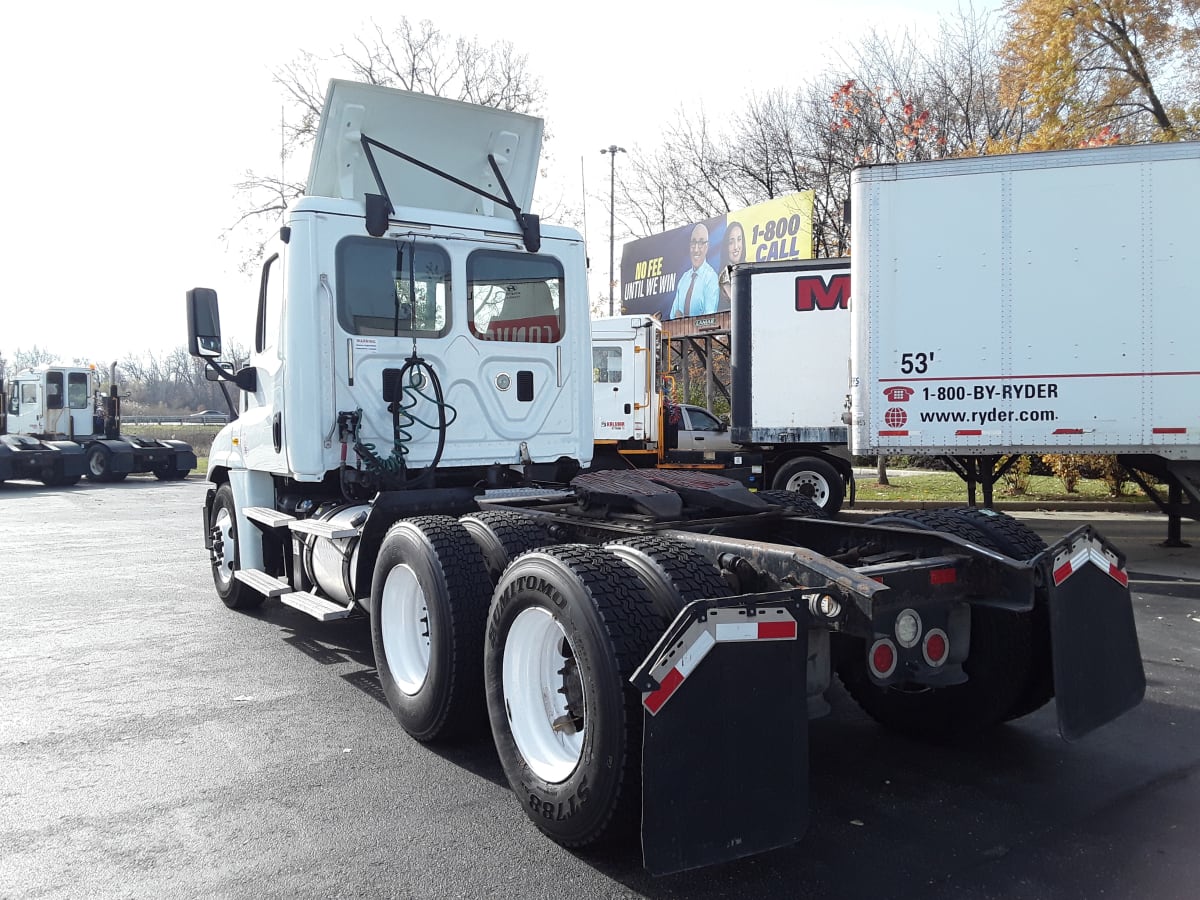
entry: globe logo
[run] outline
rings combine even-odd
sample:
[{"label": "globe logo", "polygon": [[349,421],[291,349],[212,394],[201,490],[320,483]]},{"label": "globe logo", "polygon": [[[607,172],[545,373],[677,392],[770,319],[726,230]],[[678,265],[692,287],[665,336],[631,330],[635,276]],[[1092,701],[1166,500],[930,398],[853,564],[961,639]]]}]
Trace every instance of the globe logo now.
[{"label": "globe logo", "polygon": [[891,407],[886,410],[884,417],[888,426],[892,428],[899,428],[904,426],[907,421],[907,415],[904,409],[899,407]]}]

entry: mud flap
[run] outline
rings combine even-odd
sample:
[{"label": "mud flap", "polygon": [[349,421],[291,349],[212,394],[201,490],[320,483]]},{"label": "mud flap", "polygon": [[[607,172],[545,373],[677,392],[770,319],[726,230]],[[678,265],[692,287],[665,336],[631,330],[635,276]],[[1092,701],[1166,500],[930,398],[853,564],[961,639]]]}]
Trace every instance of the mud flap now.
[{"label": "mud flap", "polygon": [[808,720],[806,706],[806,632],[791,612],[773,607],[750,614],[746,608],[696,610],[702,601],[687,607],[634,680],[643,690],[644,711],[642,844],[645,867],[654,875],[663,875],[740,858],[798,842],[806,829],[808,814]]},{"label": "mud flap", "polygon": [[1048,585],[1055,693],[1060,734],[1065,740],[1074,741],[1139,704],[1145,694],[1145,675],[1138,642],[1123,556],[1088,525],[1075,531],[1045,551],[1041,558],[1051,564]]}]

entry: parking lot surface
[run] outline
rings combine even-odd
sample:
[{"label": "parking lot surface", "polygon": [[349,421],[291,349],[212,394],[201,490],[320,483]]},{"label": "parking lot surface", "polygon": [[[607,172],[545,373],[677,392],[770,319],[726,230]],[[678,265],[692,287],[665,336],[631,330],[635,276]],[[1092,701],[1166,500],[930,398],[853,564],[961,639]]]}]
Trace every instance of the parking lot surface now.
[{"label": "parking lot surface", "polygon": [[[570,852],[536,833],[511,795],[488,736],[438,748],[420,745],[401,732],[381,698],[366,623],[361,619],[323,625],[271,600],[254,614],[231,613],[215,597],[200,531],[203,480],[166,483],[135,477],[122,484],[49,489],[34,483],[0,484],[0,709],[0,898],[352,897],[1161,898],[1193,898],[1200,883],[1200,525],[1184,522],[1189,548],[1162,548],[1166,521],[1153,512],[1085,515],[1126,553],[1148,686],[1141,706],[1073,745],[1058,739],[1053,704],[980,741],[938,745],[903,739],[876,726],[835,685],[830,716],[811,723],[811,825],[801,844],[750,859],[657,880],[644,872],[636,847]],[[1080,523],[1071,513],[1019,514],[1049,540]],[[787,765],[786,759],[729,760],[730,767]]]}]

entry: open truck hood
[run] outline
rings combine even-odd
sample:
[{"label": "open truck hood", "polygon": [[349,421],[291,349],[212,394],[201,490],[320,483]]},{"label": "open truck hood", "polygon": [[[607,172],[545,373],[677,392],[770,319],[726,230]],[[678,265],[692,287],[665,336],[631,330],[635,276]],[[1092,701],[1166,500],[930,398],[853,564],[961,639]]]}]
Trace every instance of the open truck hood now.
[{"label": "open truck hood", "polygon": [[[359,139],[364,135],[500,198],[504,192],[487,159],[492,154],[518,208],[530,209],[540,154],[544,122],[535,117],[402,90],[336,79],[330,81],[314,147],[307,188],[308,195],[361,200],[366,193],[381,193]],[[486,215],[496,215],[492,201],[405,160],[376,149],[372,152],[386,190],[394,205]]]}]

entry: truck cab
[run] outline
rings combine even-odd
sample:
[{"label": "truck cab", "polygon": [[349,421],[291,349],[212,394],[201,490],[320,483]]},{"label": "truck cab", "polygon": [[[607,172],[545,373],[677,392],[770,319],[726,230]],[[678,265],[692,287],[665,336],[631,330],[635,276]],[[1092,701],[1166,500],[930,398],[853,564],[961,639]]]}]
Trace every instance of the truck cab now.
[{"label": "truck cab", "polygon": [[77,435],[84,436],[93,434],[92,373],[89,367],[42,366],[16,373],[10,380],[7,413],[7,427],[10,432],[50,439],[73,438]]},{"label": "truck cab", "polygon": [[[212,447],[207,478],[214,488],[229,483],[237,508],[363,502],[382,492],[438,487],[499,489],[530,480],[562,481],[591,460],[591,389],[584,375],[589,346],[585,248],[577,231],[545,225],[528,213],[540,152],[542,121],[528,116],[412,93],[335,80],[329,86],[305,195],[291,207],[262,269],[253,351],[248,366],[232,377],[244,393],[240,415],[220,432]],[[188,293],[191,352],[215,364],[220,354],[220,317],[215,292],[198,288]],[[243,546],[247,565],[255,563],[256,549]],[[239,511],[238,522],[246,534],[252,527]]]}]

